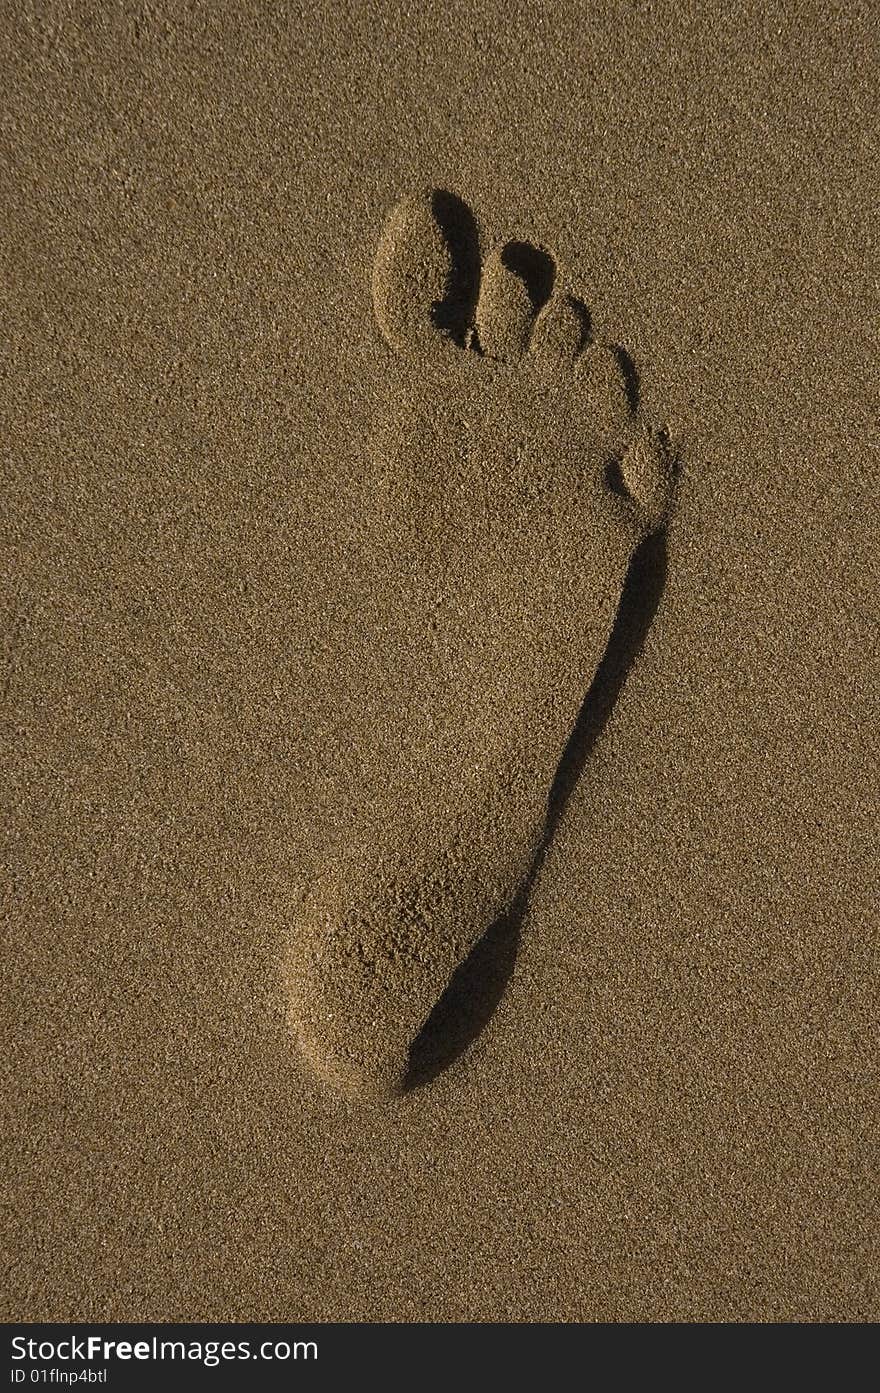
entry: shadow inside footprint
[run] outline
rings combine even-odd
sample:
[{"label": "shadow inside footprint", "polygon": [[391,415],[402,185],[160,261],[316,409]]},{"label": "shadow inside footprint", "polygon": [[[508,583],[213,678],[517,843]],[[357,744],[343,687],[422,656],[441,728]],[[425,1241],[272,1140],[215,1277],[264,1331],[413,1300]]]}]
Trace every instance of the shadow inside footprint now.
[{"label": "shadow inside footprint", "polygon": [[640,402],[640,385],[638,369],[629,353],[622,347],[617,347],[615,351],[617,359],[624,381],[628,405],[631,414],[634,419],[639,410]]},{"label": "shadow inside footprint", "polygon": [[572,793],[642,647],[662,597],[667,575],[666,532],[662,529],[648,536],[633,554],[608,646],[585,698],[558,765],[548,798],[544,827],[532,861],[506,913],[497,919],[457,969],[411,1047],[404,1092],[426,1085],[464,1053],[488,1023],[502,997],[514,967],[529,894]]},{"label": "shadow inside footprint", "polygon": [[444,297],[432,305],[432,319],[437,329],[446,334],[460,346],[464,347],[473,321],[480,281],[480,257],[478,227],[472,213],[465,202],[453,193],[437,189],[431,195],[431,208],[449,253],[449,275]]},{"label": "shadow inside footprint", "polygon": [[552,257],[543,249],[525,241],[510,241],[504,247],[501,254],[501,262],[504,267],[515,274],[525,285],[533,311],[536,314],[551,297],[556,275],[556,266]]}]

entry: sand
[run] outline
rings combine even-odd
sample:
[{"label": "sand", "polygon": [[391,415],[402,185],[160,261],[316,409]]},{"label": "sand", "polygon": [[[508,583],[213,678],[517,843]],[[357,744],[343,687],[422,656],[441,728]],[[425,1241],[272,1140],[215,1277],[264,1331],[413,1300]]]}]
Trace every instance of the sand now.
[{"label": "sand", "polygon": [[867,6],[477,5],[403,7],[381,4],[21,7],[3,20],[3,783],[6,805],[4,1099],[4,1319],[550,1320],[862,1320],[878,1318],[878,547],[876,219],[877,23]]}]

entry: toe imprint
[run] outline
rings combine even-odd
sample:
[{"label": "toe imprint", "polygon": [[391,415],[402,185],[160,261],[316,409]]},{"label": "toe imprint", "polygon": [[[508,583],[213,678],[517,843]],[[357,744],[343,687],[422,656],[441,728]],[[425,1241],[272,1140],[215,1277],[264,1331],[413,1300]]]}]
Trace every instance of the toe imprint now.
[{"label": "toe imprint", "polygon": [[501,361],[514,361],[527,350],[535,317],[549,299],[556,276],[556,267],[552,257],[542,249],[523,242],[510,242],[491,255],[484,268],[476,316],[478,346],[484,354]]},{"label": "toe imprint", "polygon": [[473,322],[479,271],[479,238],[476,223],[469,209],[456,195],[437,190],[402,201],[389,217],[377,249],[373,277],[373,297],[377,321],[392,346],[437,346],[444,336],[462,347],[467,342]]}]

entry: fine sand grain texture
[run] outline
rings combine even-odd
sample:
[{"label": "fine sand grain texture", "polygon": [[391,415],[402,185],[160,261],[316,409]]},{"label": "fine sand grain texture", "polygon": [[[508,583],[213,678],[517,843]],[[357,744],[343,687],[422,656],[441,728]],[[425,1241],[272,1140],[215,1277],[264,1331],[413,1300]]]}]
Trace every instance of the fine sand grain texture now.
[{"label": "fine sand grain texture", "polygon": [[864,1320],[880,1318],[878,1048],[880,466],[877,454],[877,20],[869,6],[620,4],[298,4],[9,6],[2,21],[2,275],[4,1010],[4,1319]]}]

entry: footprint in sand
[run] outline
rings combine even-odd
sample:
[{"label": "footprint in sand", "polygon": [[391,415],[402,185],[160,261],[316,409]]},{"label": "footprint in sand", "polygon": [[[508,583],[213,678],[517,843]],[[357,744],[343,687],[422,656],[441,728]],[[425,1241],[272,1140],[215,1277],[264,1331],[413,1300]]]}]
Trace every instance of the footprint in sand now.
[{"label": "footprint in sand", "polygon": [[493,932],[523,903],[548,840],[548,799],[585,698],[609,645],[633,557],[665,522],[672,491],[672,459],[663,433],[653,433],[640,421],[636,371],[623,350],[595,339],[587,308],[566,290],[552,255],[529,242],[511,241],[481,256],[484,235],[468,208],[452,194],[436,191],[406,200],[392,212],[379,242],[373,273],[374,314],[388,346],[387,398],[373,449],[372,497],[378,638],[387,676],[378,685],[388,701],[376,722],[371,786],[358,788],[359,832],[328,852],[292,928],[285,972],[294,1030],[307,1059],[321,1077],[351,1095],[392,1097],[415,1079],[413,1048],[468,962],[478,963]]}]

